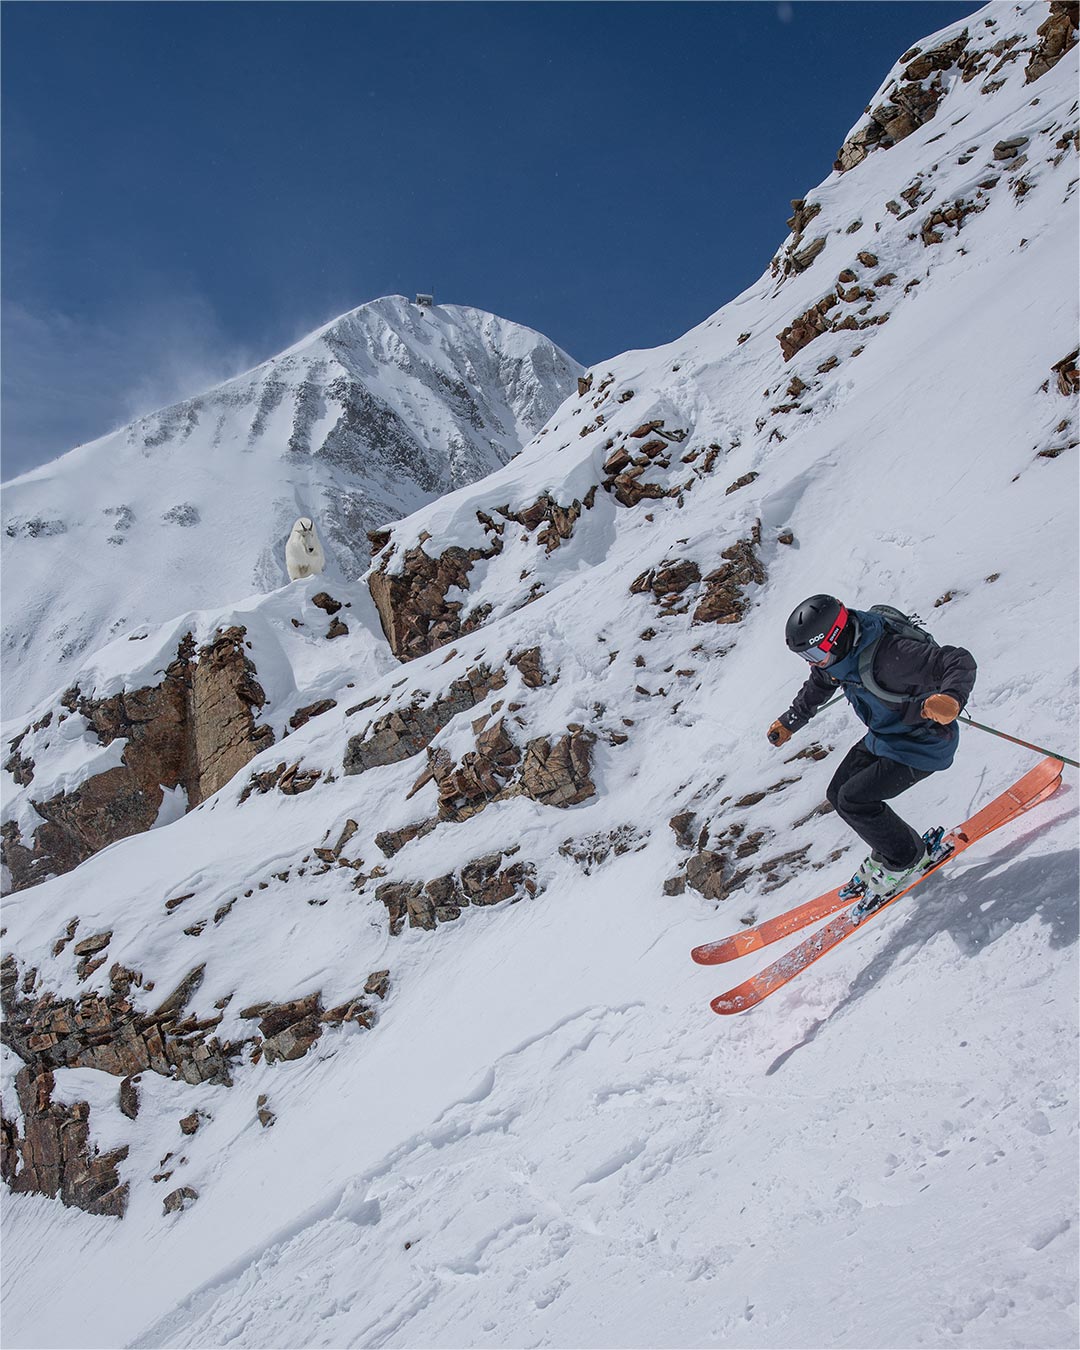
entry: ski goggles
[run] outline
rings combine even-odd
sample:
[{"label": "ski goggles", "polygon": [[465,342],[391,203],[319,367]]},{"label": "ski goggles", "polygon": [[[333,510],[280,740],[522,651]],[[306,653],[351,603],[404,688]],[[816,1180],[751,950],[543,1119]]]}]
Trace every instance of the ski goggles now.
[{"label": "ski goggles", "polygon": [[820,665],[827,664],[833,653],[836,643],[848,624],[849,612],[842,605],[836,619],[826,634],[822,635],[814,645],[799,650],[798,654],[808,662],[814,665]]}]

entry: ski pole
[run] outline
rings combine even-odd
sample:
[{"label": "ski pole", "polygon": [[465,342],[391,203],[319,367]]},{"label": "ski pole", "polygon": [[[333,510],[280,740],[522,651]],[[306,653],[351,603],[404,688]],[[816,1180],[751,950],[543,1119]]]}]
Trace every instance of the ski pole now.
[{"label": "ski pole", "polygon": [[1075,767],[1080,768],[1078,761],[1062,754],[1031,743],[990,727],[961,714],[958,720],[983,731],[1024,747],[1034,750]]}]

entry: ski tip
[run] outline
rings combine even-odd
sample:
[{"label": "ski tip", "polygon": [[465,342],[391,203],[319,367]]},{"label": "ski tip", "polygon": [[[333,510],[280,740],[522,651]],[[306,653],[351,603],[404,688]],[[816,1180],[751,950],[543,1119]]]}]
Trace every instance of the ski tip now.
[{"label": "ski tip", "polygon": [[698,964],[707,965],[722,964],[740,953],[731,949],[730,941],[725,939],[712,943],[702,945],[693,949],[690,954],[692,959]]},{"label": "ski tip", "polygon": [[757,1000],[750,1000],[735,991],[720,995],[711,1000],[710,1007],[716,1013],[722,1015],[729,1015],[741,1013],[754,1006]]},{"label": "ski tip", "polygon": [[723,964],[756,950],[765,945],[760,930],[752,929],[742,933],[738,933],[722,939],[695,947],[690,954],[692,959],[698,964],[707,965]]}]

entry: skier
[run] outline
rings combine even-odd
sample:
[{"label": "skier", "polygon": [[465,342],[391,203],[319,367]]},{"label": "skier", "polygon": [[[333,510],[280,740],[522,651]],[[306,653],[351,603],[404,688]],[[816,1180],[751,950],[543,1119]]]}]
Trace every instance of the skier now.
[{"label": "skier", "polygon": [[786,644],[814,668],[788,711],[770,725],[768,737],[773,746],[783,746],[840,687],[869,733],[847,753],[833,777],[826,794],[838,814],[872,850],[845,889],[867,913],[932,863],[942,830],[920,835],[885,804],[918,782],[952,764],[960,736],[956,721],[972,690],[977,666],[967,649],[938,645],[917,630],[897,631],[891,619],[879,612],[850,610],[834,596],[816,594],[795,608],[786,625]]}]

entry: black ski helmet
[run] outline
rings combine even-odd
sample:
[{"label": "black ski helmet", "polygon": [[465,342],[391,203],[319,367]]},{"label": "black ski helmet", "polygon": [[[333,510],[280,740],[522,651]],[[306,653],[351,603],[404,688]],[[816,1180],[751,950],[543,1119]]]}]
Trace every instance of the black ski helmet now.
[{"label": "black ski helmet", "polygon": [[787,647],[813,664],[828,665],[846,656],[853,646],[856,632],[856,621],[841,601],[834,596],[819,594],[809,598],[796,607],[788,619],[785,632]]}]

